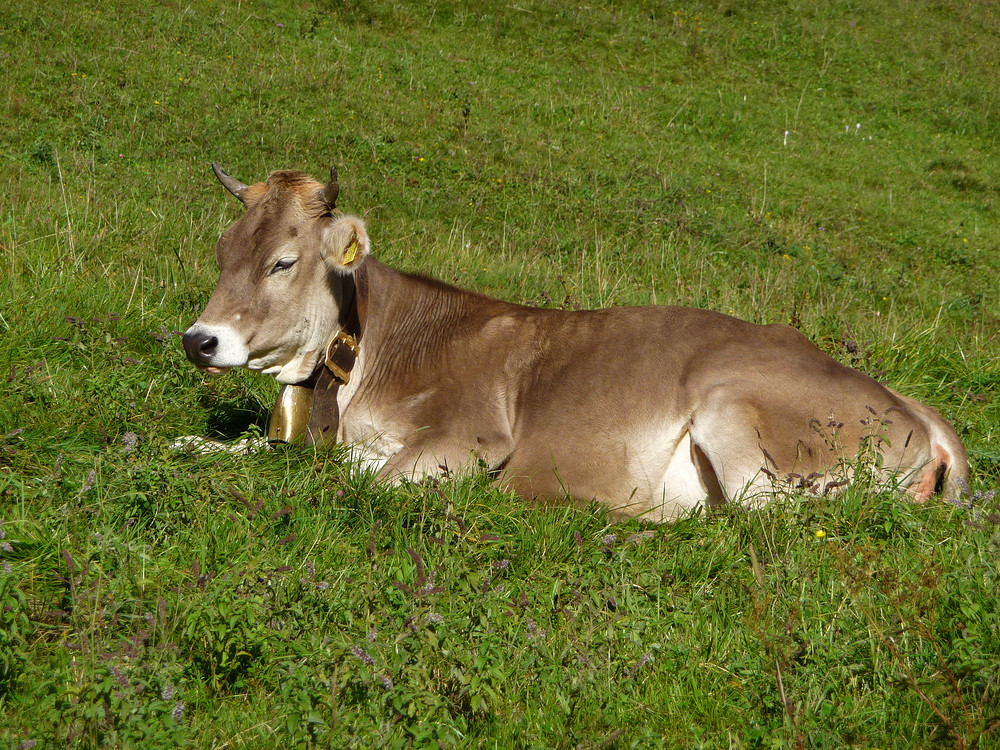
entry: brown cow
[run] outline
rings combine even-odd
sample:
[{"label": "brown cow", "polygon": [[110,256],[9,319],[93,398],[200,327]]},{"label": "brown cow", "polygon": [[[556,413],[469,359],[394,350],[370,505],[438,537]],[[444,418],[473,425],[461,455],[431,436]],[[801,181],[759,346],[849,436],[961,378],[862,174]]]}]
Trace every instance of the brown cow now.
[{"label": "brown cow", "polygon": [[789,326],[756,325],[711,311],[662,306],[572,312],[519,306],[392,269],[373,259],[364,221],[336,210],[336,171],[326,186],[295,170],[274,172],[265,182],[246,186],[212,165],[223,185],[246,205],[246,213],[225,231],[215,250],[221,278],[202,315],[183,337],[188,359],[208,373],[241,366],[273,375],[286,386],[279,397],[271,437],[352,444],[364,462],[389,480],[414,479],[448,469],[483,466],[502,484],[526,498],[597,500],[618,516],[668,521],[699,507],[732,500],[755,503],[790,483],[822,493],[850,478],[859,452],[878,447],[877,475],[921,500],[938,491],[953,495],[969,473],[965,449],[953,428],[935,411],[834,360]]}]

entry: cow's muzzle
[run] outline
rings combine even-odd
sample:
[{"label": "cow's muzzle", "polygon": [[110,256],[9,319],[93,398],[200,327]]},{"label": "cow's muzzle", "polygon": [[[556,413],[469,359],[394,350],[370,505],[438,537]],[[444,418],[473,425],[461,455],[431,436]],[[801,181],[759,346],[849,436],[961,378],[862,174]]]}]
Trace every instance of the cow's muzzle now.
[{"label": "cow's muzzle", "polygon": [[183,345],[188,359],[200,369],[213,373],[222,372],[233,367],[245,367],[248,363],[249,351],[240,334],[228,325],[205,325],[201,323],[194,323],[183,336]]}]

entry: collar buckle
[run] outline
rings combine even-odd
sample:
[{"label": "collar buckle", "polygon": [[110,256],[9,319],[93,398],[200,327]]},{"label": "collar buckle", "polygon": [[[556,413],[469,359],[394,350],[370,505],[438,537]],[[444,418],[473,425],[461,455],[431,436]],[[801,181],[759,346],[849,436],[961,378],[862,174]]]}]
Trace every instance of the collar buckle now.
[{"label": "collar buckle", "polygon": [[340,387],[350,382],[351,371],[360,353],[360,347],[355,335],[347,333],[342,329],[336,335],[328,347],[324,364],[331,374],[333,379],[330,385],[336,384]]}]

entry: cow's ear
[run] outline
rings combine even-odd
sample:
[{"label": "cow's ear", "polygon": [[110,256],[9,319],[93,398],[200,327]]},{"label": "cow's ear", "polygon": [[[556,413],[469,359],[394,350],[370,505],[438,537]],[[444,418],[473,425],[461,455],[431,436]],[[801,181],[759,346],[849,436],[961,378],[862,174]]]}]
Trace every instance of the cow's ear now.
[{"label": "cow's ear", "polygon": [[350,274],[357,270],[370,252],[370,240],[364,223],[361,219],[351,216],[343,216],[334,219],[324,230],[321,241],[321,253],[327,265],[341,273]]}]

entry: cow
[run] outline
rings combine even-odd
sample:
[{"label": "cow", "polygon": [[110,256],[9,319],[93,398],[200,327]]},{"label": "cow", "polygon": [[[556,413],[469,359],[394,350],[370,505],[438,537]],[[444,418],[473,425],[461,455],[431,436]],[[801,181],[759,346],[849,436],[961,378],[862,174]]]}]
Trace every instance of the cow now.
[{"label": "cow", "polygon": [[869,474],[922,502],[937,492],[956,497],[969,472],[965,449],[955,430],[938,412],[831,358],[790,325],[757,325],[713,311],[666,305],[574,311],[521,306],[388,267],[373,257],[365,221],[336,208],[339,186],[335,168],[325,184],[300,171],[275,171],[263,182],[245,185],[212,163],[217,178],[245,207],[245,213],[223,233],[215,249],[220,278],[202,314],[182,337],[188,359],[207,374],[242,367],[274,376],[281,384],[269,438],[318,445],[349,444],[363,463],[388,482],[415,481],[451,470],[485,470],[498,484],[524,498],[602,504],[614,517],[663,522],[731,501],[753,506],[792,486],[823,494],[850,481],[862,455],[869,455]]}]

